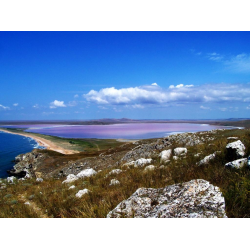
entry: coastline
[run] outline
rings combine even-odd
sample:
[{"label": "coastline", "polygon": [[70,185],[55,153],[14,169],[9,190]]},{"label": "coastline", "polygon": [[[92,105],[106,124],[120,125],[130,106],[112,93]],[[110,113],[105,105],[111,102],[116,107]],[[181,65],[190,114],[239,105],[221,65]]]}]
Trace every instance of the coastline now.
[{"label": "coastline", "polygon": [[39,145],[40,146],[44,147],[49,150],[55,151],[64,154],[74,154],[79,153],[78,151],[70,150],[68,150],[56,145],[52,142],[48,140],[35,135],[29,135],[21,133],[13,132],[8,131],[1,128],[0,127],[0,131],[4,132],[5,133],[15,134],[18,135],[34,139]]}]

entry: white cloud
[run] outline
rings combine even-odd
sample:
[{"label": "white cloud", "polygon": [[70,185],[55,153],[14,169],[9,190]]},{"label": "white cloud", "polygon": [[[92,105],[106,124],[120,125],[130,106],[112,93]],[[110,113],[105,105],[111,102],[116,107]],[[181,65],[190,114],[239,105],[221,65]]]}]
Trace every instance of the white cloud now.
[{"label": "white cloud", "polygon": [[223,111],[223,112],[227,111],[227,108],[219,108],[219,110]]},{"label": "white cloud", "polygon": [[40,105],[37,104],[33,105],[33,108],[39,108],[39,106]]},{"label": "white cloud", "polygon": [[7,110],[11,109],[10,108],[6,106],[4,106],[0,104],[0,109]]},{"label": "white cloud", "polygon": [[225,65],[227,69],[238,73],[249,73],[250,71],[250,55],[248,55],[244,53],[237,55],[233,57],[232,57],[224,62]]},{"label": "white cloud", "polygon": [[74,94],[74,98],[78,98],[79,96],[77,93],[75,96]]},{"label": "white cloud", "polygon": [[[173,103],[177,104],[186,103],[199,103],[201,104],[214,102],[215,103],[245,102],[249,102],[250,90],[250,84],[227,84],[223,83],[221,84],[206,84],[198,86],[180,84],[176,86],[172,85],[167,89],[163,89],[159,87],[150,89],[145,86],[125,88],[117,89],[113,87],[100,89],[99,91],[93,90],[83,96],[87,99],[87,101],[96,103],[100,105],[141,105],[143,106],[149,104],[163,105]],[[206,105],[202,106],[206,108]]]},{"label": "white cloud", "polygon": [[60,101],[56,100],[50,103],[50,108],[65,107],[67,106],[64,104],[64,101]]},{"label": "white cloud", "polygon": [[157,83],[153,83],[150,85],[154,86],[158,86],[158,84]]},{"label": "white cloud", "polygon": [[170,85],[169,87],[170,89],[179,88],[185,87],[190,88],[188,87],[192,87],[195,85],[186,85],[181,84],[174,86],[175,85]]},{"label": "white cloud", "polygon": [[75,101],[70,101],[68,104],[68,106],[72,107],[77,105],[77,102]]},{"label": "white cloud", "polygon": [[243,53],[236,55],[231,56],[227,55],[222,55],[218,53],[214,52],[212,53],[207,53],[206,58],[208,58],[210,60],[222,63],[223,66],[224,64],[225,69],[231,72],[238,73],[250,73],[250,54]]},{"label": "white cloud", "polygon": [[18,103],[14,103],[13,106],[18,106],[19,104]]},{"label": "white cloud", "polygon": [[132,108],[138,108],[143,109],[145,107],[143,105],[139,104],[136,104],[132,105]]},{"label": "white cloud", "polygon": [[200,108],[206,110],[211,110],[211,108],[210,107],[206,107],[201,105]]},{"label": "white cloud", "polygon": [[207,55],[209,60],[215,61],[219,61],[223,59],[223,56],[215,52],[211,53],[208,53]]}]

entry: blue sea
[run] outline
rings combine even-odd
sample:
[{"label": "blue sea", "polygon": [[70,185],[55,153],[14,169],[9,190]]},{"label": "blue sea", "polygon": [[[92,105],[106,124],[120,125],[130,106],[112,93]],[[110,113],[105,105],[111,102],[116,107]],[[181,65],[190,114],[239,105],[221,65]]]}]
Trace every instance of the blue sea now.
[{"label": "blue sea", "polygon": [[8,177],[8,175],[6,171],[12,169],[12,168],[15,164],[13,161],[17,155],[25,153],[30,152],[35,148],[41,148],[38,143],[34,140],[30,138],[18,135],[17,135],[6,133],[0,131],[0,178],[4,178]]}]

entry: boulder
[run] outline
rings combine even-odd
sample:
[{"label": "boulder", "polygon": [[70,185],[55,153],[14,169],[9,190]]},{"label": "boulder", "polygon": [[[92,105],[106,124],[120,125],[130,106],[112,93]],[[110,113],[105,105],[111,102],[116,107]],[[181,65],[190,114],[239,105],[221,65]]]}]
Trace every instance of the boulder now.
[{"label": "boulder", "polygon": [[228,137],[227,140],[238,140],[238,137]]},{"label": "boulder", "polygon": [[144,170],[145,172],[154,170],[157,168],[153,165],[150,165],[146,167],[145,168]]},{"label": "boulder", "polygon": [[36,182],[43,182],[43,179],[42,178],[38,178],[37,177]]},{"label": "boulder", "polygon": [[136,160],[134,164],[134,167],[144,167],[146,165],[151,163],[152,161],[152,159],[146,159],[143,158]]},{"label": "boulder", "polygon": [[225,201],[219,188],[202,179],[196,179],[185,183],[173,185],[158,189],[148,188],[140,188],[129,198],[118,204],[118,206],[108,213],[107,218],[133,217],[140,218],[213,218],[219,217],[226,218],[225,207]]},{"label": "boulder", "polygon": [[118,174],[122,172],[122,170],[120,169],[114,169],[108,173],[105,177],[107,177],[113,174]]},{"label": "boulder", "polygon": [[75,186],[73,185],[69,187],[69,191],[71,189],[75,189]]},{"label": "boulder", "polygon": [[111,186],[114,185],[119,185],[121,183],[116,179],[112,179],[109,185]]},{"label": "boulder", "polygon": [[199,162],[197,163],[199,167],[200,166],[206,164],[210,163],[208,162],[210,161],[216,157],[216,152],[214,152],[214,153],[207,156]]},{"label": "boulder", "polygon": [[75,181],[78,180],[78,177],[73,174],[69,174],[66,179],[67,180],[65,180],[61,183],[70,183]]},{"label": "boulder", "polygon": [[12,184],[18,179],[16,177],[12,176],[11,177],[7,177],[7,182],[11,184]]},{"label": "boulder", "polygon": [[228,143],[226,147],[227,153],[227,158],[233,160],[241,158],[245,155],[245,147],[243,143],[239,140],[231,143]]},{"label": "boulder", "polygon": [[90,192],[89,191],[88,189],[82,189],[84,190],[79,190],[77,194],[76,195],[77,198],[80,198],[84,195]]},{"label": "boulder", "polygon": [[187,154],[187,148],[179,147],[178,147],[174,149],[174,154],[175,156],[179,156]]},{"label": "boulder", "polygon": [[144,167],[146,165],[151,163],[152,161],[152,159],[149,159],[141,158],[135,161],[131,161],[127,163],[123,164],[122,168],[123,166],[123,168],[138,167]]},{"label": "boulder", "polygon": [[226,163],[225,166],[226,167],[239,169],[243,167],[243,166],[247,164],[247,158],[243,158],[241,159],[235,160],[231,162]]},{"label": "boulder", "polygon": [[81,171],[81,172],[76,175],[78,178],[90,177],[96,174],[97,173],[94,169],[90,168],[91,169],[86,169]]},{"label": "boulder", "polygon": [[167,163],[170,159],[172,152],[172,151],[173,150],[170,149],[162,151],[159,155],[160,159],[160,163]]}]

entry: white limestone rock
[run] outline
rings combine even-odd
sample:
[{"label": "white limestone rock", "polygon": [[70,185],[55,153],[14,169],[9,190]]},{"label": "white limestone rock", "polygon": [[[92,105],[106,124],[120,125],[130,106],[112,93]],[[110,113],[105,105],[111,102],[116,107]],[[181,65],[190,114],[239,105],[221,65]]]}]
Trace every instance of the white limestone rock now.
[{"label": "white limestone rock", "polygon": [[152,161],[152,159],[148,159],[143,158],[136,160],[134,164],[134,167],[144,167],[146,165],[151,163]]},{"label": "white limestone rock", "polygon": [[16,177],[12,176],[11,177],[7,177],[7,183],[14,184],[17,179]]},{"label": "white limestone rock", "polygon": [[75,185],[73,185],[69,187],[69,191],[71,189],[75,189]]},{"label": "white limestone rock", "polygon": [[111,186],[114,185],[119,185],[121,183],[116,179],[112,179],[109,185]]},{"label": "white limestone rock", "polygon": [[225,166],[226,167],[234,168],[239,169],[246,165],[247,163],[247,158],[241,158],[243,159],[239,159],[231,162],[226,163]]},{"label": "white limestone rock", "polygon": [[81,172],[76,175],[78,178],[90,177],[96,174],[97,173],[94,169],[90,168],[91,169],[86,169],[81,171]]},{"label": "white limestone rock", "polygon": [[179,158],[177,156],[173,156],[173,158],[176,162]]},{"label": "white limestone rock", "polygon": [[239,138],[237,137],[229,137],[226,139],[231,140],[237,140]]},{"label": "white limestone rock", "polygon": [[165,163],[169,161],[172,153],[172,151],[173,150],[170,149],[162,151],[159,155],[160,159],[160,163]]},{"label": "white limestone rock", "polygon": [[118,204],[113,210],[108,213],[107,218],[133,217],[140,218],[214,218],[219,217],[226,218],[225,207],[225,201],[219,188],[202,179],[197,179],[185,183],[173,185],[158,189],[148,188],[140,188],[129,198]]},{"label": "white limestone rock", "polygon": [[178,147],[174,149],[174,155],[177,156],[186,155],[187,153],[187,148],[179,147]]},{"label": "white limestone rock", "polygon": [[157,168],[153,165],[148,165],[150,166],[145,167],[144,171],[147,172],[148,171],[152,171],[156,169]]},{"label": "white limestone rock", "polygon": [[36,182],[43,182],[43,179],[42,178],[38,178],[37,177]]},{"label": "white limestone rock", "polygon": [[243,143],[239,140],[231,143],[228,143],[226,147],[228,156],[230,156],[230,158],[235,159],[242,158],[245,154],[245,147]]},{"label": "white limestone rock", "polygon": [[76,195],[77,198],[80,198],[84,195],[89,193],[89,190],[87,189],[82,189],[84,190],[79,190],[77,194]]},{"label": "white limestone rock", "polygon": [[214,153],[207,156],[199,162],[198,161],[197,165],[200,166],[204,164],[208,164],[209,162],[210,161],[216,157],[216,152],[214,152]]},{"label": "white limestone rock", "polygon": [[69,174],[66,179],[66,180],[63,181],[62,184],[65,183],[70,183],[75,181],[78,180],[78,177],[73,174]]},{"label": "white limestone rock", "polygon": [[122,170],[120,169],[114,169],[108,173],[105,177],[107,177],[113,174],[118,174],[122,172]]},{"label": "white limestone rock", "polygon": [[144,167],[146,165],[151,163],[152,161],[152,159],[149,159],[141,158],[135,161],[131,161],[126,163],[121,167],[124,168],[139,167]]}]

